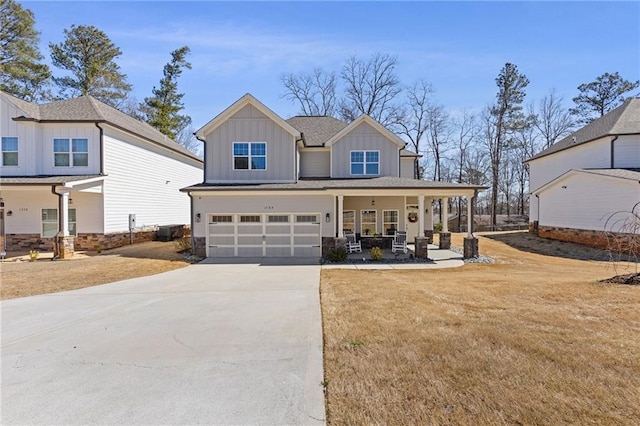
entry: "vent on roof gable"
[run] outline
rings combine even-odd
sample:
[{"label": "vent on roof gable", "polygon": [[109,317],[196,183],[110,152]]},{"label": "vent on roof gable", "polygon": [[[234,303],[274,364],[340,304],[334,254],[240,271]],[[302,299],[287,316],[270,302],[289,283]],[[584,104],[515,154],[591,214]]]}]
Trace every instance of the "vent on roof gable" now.
[{"label": "vent on roof gable", "polygon": [[572,144],[575,144],[576,142],[576,138],[574,135],[572,138]]}]

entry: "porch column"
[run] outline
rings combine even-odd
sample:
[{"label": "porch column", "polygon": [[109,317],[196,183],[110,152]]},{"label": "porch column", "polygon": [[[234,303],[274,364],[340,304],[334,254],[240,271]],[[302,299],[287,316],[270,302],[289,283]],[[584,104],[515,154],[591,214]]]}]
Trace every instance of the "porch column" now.
[{"label": "porch column", "polygon": [[418,198],[418,206],[419,214],[418,212],[419,224],[419,229],[418,236],[423,238],[424,234],[425,226],[424,219],[425,205],[424,200],[425,202],[425,196],[423,195],[419,195]]},{"label": "porch column", "polygon": [[59,214],[60,215],[59,222],[59,229],[65,237],[70,235],[69,232],[68,219],[69,193],[65,191],[60,194],[60,200],[59,198],[60,203]]},{"label": "porch column", "polygon": [[473,237],[472,232],[472,212],[473,196],[467,196],[467,227],[468,231],[467,234],[467,238],[471,238]]},{"label": "porch column", "polygon": [[343,223],[343,201],[344,196],[342,195],[337,195],[338,206],[337,209],[337,218],[338,234],[338,238],[344,238]]},{"label": "porch column", "polygon": [[448,229],[448,198],[442,198],[442,232],[449,232]]}]

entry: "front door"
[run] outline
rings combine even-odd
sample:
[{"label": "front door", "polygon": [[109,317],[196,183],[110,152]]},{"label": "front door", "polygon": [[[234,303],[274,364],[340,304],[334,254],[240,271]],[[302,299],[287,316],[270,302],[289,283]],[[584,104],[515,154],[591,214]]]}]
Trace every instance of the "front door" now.
[{"label": "front door", "polygon": [[415,238],[418,234],[419,230],[419,222],[418,211],[419,213],[418,205],[407,205],[405,212],[405,230],[407,233],[407,241],[415,243]]}]

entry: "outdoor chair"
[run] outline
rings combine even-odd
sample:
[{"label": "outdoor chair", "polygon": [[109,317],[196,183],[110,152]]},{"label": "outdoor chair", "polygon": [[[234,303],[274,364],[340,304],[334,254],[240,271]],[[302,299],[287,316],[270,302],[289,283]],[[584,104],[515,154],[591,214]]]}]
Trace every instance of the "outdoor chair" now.
[{"label": "outdoor chair", "polygon": [[407,237],[406,232],[402,231],[397,231],[394,236],[393,242],[392,245],[392,252],[395,254],[397,250],[401,250],[404,254],[406,254],[408,250],[407,245]]},{"label": "outdoor chair", "polygon": [[357,241],[356,240],[355,234],[351,232],[349,232],[344,234],[347,240],[347,248],[350,254],[351,253],[355,252],[359,253],[362,252],[361,242]]}]

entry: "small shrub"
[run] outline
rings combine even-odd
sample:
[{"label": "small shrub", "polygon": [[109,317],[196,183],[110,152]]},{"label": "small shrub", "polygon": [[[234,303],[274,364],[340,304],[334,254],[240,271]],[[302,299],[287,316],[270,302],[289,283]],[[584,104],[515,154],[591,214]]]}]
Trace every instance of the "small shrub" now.
[{"label": "small shrub", "polygon": [[437,222],[439,223],[435,223],[433,227],[434,232],[442,232],[443,228],[443,226],[441,222]]},{"label": "small shrub", "polygon": [[331,249],[327,254],[327,259],[331,262],[343,262],[347,260],[348,256],[348,254],[346,248],[342,247],[337,247],[339,248]]},{"label": "small shrub", "polygon": [[97,254],[101,254],[103,250],[103,247],[99,245],[96,245],[94,248]]},{"label": "small shrub", "polygon": [[190,235],[186,235],[180,238],[179,238],[174,241],[175,246],[178,252],[191,252],[192,248],[191,241],[191,237]]},{"label": "small shrub", "polygon": [[39,255],[39,251],[34,249],[29,251],[29,255],[30,261],[36,261]]},{"label": "small shrub", "polygon": [[383,252],[381,248],[377,247],[373,247],[370,251],[370,258],[375,261],[378,261],[382,260],[383,256]]}]

